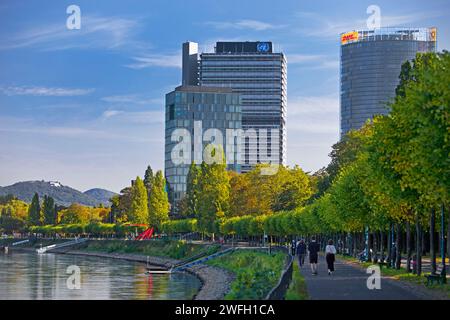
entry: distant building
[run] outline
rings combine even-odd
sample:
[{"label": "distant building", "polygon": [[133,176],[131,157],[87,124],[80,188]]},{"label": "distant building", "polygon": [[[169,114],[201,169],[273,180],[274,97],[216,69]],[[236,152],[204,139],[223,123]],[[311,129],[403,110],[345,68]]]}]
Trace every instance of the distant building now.
[{"label": "distant building", "polygon": [[186,180],[190,166],[193,161],[199,165],[204,160],[203,153],[206,146],[213,143],[222,145],[225,153],[228,169],[240,172],[239,155],[240,142],[236,135],[242,127],[242,114],[240,96],[228,88],[221,88],[194,86],[181,86],[166,95],[165,114],[165,175],[169,188],[169,197],[172,207],[176,207],[176,203],[184,197],[187,189]]},{"label": "distant building", "polygon": [[[230,88],[236,93],[240,94],[242,102],[242,127],[246,134],[243,141],[244,148],[242,168],[242,172],[247,172],[257,163],[286,164],[286,118],[287,96],[287,64],[284,53],[274,52],[272,42],[217,42],[213,53],[201,53],[199,64],[199,82],[201,86],[223,87]],[[252,139],[257,140],[257,144],[251,143]]]},{"label": "distant building", "polygon": [[359,31],[353,31],[341,34],[340,96],[340,127],[341,137],[351,130],[358,129],[369,119],[375,115],[388,113],[387,103],[395,96],[395,90],[399,82],[401,66],[405,61],[414,59],[417,52],[436,52],[436,28],[382,28],[373,30]]}]

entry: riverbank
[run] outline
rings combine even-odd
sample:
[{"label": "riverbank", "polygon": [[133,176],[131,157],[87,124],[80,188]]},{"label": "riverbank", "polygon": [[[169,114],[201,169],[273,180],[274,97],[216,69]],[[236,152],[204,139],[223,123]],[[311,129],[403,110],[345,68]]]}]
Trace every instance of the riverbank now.
[{"label": "riverbank", "polygon": [[[233,274],[222,269],[205,265],[198,265],[193,267],[184,269],[189,273],[195,276],[200,280],[202,284],[199,292],[195,295],[194,300],[221,300],[230,290],[231,283],[234,279]],[[53,250],[52,253],[86,256],[103,258],[118,259],[143,263],[148,263],[151,265],[169,268],[173,265],[181,262],[181,260],[151,256],[147,256],[132,254],[107,253],[95,252],[88,252],[80,250]]]},{"label": "riverbank", "polygon": [[[194,300],[222,300],[231,288],[231,284],[235,278],[234,274],[221,268],[202,264],[185,269],[185,271],[197,277],[201,283],[200,289],[194,297]],[[122,253],[94,251],[82,250],[82,244],[80,248],[64,248],[52,250],[50,253],[74,255],[123,260],[147,264],[155,266],[159,266],[169,268],[175,264],[181,262],[181,260],[167,257],[154,256],[130,253]],[[15,251],[36,252],[36,248],[34,246],[30,247],[10,247],[10,251]],[[96,240],[90,240],[91,242]]]}]

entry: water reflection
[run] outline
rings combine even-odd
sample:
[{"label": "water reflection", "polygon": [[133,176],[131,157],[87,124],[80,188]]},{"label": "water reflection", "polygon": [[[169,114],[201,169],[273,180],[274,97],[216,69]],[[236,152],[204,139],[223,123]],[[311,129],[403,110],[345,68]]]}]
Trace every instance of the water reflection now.
[{"label": "water reflection", "polygon": [[[39,255],[34,253],[11,252],[7,254],[0,253],[0,299],[29,299],[33,300],[42,299],[84,299],[88,300],[97,299],[119,299],[123,300],[132,299],[191,299],[200,288],[200,281],[194,276],[182,273],[168,274],[159,274],[145,275],[145,265],[127,261],[90,257],[50,254]],[[71,290],[67,288],[67,280],[71,274],[65,273],[70,264],[79,266],[81,273],[81,288],[77,290]]]}]

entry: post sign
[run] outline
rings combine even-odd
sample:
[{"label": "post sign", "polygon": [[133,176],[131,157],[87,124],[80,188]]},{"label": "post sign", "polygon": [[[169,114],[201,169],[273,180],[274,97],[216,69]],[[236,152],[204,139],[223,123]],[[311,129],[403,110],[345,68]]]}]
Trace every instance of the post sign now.
[{"label": "post sign", "polygon": [[357,41],[359,38],[359,33],[356,31],[351,31],[353,32],[348,32],[344,34],[341,35],[341,44],[343,45],[349,43],[347,42]]}]

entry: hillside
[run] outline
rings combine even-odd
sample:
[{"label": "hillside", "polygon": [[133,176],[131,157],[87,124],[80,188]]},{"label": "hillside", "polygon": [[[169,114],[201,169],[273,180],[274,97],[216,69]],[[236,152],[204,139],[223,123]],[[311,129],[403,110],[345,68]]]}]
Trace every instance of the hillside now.
[{"label": "hillside", "polygon": [[0,187],[0,195],[14,194],[19,199],[27,202],[31,202],[33,196],[36,191],[41,199],[45,195],[52,197],[58,205],[67,206],[73,203],[77,203],[89,206],[97,206],[101,204],[109,206],[108,200],[110,196],[116,194],[110,191],[101,189],[92,189],[84,193],[68,186],[65,186],[58,182],[52,181],[28,181],[24,182],[19,182],[9,186],[4,187]]}]

